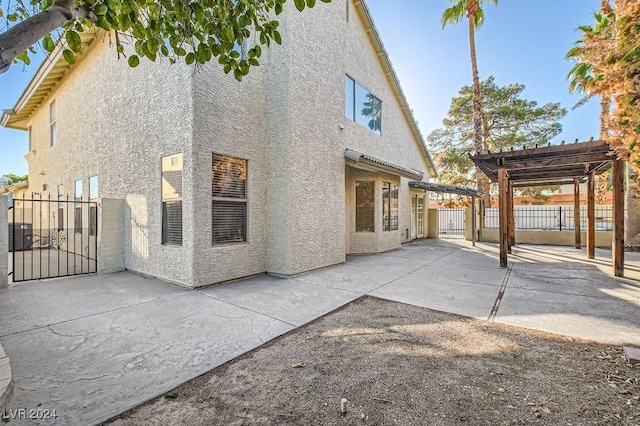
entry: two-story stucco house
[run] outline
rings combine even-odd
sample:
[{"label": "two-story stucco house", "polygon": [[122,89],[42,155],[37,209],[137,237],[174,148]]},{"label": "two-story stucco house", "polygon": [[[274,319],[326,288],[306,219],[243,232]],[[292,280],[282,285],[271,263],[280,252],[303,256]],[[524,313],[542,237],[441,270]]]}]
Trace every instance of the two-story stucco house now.
[{"label": "two-story stucco house", "polygon": [[299,14],[291,3],[279,17],[283,43],[265,50],[262,62],[240,83],[224,73],[216,62],[200,68],[144,61],[134,70],[118,59],[106,33],[85,34],[83,54],[74,66],[68,65],[57,50],[45,61],[11,113],[3,116],[2,125],[30,132],[29,173],[31,187],[89,198],[122,199],[122,267],[192,288],[261,273],[287,276],[343,262],[347,254],[383,252],[400,247],[401,243],[426,236],[426,191],[409,188],[409,181],[427,181],[437,173],[365,3],[360,0],[334,0]]}]

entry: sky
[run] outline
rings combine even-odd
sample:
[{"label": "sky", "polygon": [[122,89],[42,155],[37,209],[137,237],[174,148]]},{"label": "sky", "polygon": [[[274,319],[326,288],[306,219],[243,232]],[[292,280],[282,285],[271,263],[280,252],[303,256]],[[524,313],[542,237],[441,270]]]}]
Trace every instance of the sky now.
[{"label": "sky", "polygon": [[[573,64],[563,58],[579,37],[575,29],[579,25],[591,23],[591,15],[599,8],[599,0],[500,0],[498,7],[485,5],[486,22],[484,26],[477,31],[476,39],[479,73],[482,80],[493,74],[499,86],[522,82],[526,87],[522,97],[539,103],[560,102],[569,112],[562,121],[563,131],[553,142],[580,140],[598,136],[599,103],[596,98],[577,110],[570,110],[582,97],[578,94],[568,94],[566,77]],[[464,21],[453,27],[441,28],[440,18],[443,10],[449,5],[448,0],[366,0],[409,103],[425,137],[440,126],[447,113],[451,100],[463,85],[471,85],[471,74],[467,27]],[[0,127],[0,176],[8,173],[27,174],[26,155],[28,141],[26,132],[11,130]],[[36,71],[41,60],[35,59],[30,66],[13,65],[8,72],[0,75],[0,110],[12,108]]]}]

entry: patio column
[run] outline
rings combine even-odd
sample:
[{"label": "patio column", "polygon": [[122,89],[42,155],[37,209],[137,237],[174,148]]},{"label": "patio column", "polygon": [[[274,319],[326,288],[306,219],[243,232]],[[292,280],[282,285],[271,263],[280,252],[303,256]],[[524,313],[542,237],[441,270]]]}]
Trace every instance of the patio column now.
[{"label": "patio column", "polygon": [[616,159],[613,163],[613,204],[614,226],[613,249],[612,247],[613,257],[613,272],[615,276],[620,277],[624,276],[624,200],[625,196],[624,185],[624,170],[625,168],[624,161],[620,159]]},{"label": "patio column", "polygon": [[502,167],[498,169],[499,197],[499,222],[500,244],[500,267],[508,267],[508,198],[509,184],[506,169]]},{"label": "patio column", "polygon": [[588,196],[587,205],[587,254],[589,259],[595,259],[595,173],[591,171],[588,175],[587,186],[587,192]]},{"label": "patio column", "polygon": [[476,227],[477,229],[476,222],[476,197],[472,195],[471,200],[472,198],[471,207],[471,213],[472,221],[471,225],[472,231],[472,246],[474,246],[475,248],[476,242]]},{"label": "patio column", "polygon": [[514,245],[515,247],[515,228],[514,205],[514,191],[512,182],[508,179],[509,185],[509,191],[508,195],[509,197],[509,208],[508,212],[509,216],[509,249],[508,251],[511,255],[511,250]]},{"label": "patio column", "polygon": [[575,244],[575,249],[581,249],[581,233],[580,210],[580,183],[577,178],[574,182],[574,222]]}]

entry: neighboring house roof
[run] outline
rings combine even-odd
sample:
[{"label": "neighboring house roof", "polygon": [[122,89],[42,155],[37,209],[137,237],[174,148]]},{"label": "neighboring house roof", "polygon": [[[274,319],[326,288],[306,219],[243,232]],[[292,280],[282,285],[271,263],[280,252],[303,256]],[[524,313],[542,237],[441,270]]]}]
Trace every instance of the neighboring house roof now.
[{"label": "neighboring house roof", "polygon": [[402,167],[350,149],[345,149],[345,157],[348,162],[357,167],[365,170],[380,171],[397,175],[411,179],[422,180],[424,176],[423,172],[412,169],[407,169]]},{"label": "neighboring house roof", "polygon": [[386,75],[390,80],[396,98],[400,105],[402,110],[422,153],[428,168],[430,177],[435,178],[438,174],[431,156],[427,149],[425,141],[421,133],[402,89],[398,78],[392,65],[388,54],[385,49],[368,7],[363,0],[354,0],[354,4],[364,23],[366,32],[370,37],[377,55],[380,60]]},{"label": "neighboring house roof", "polygon": [[[27,123],[30,116],[49,95],[72,66],[66,62],[62,56],[62,49],[59,43],[44,61],[12,110],[4,110],[0,123],[5,127],[21,130],[27,130]],[[354,0],[355,8],[363,20],[366,32],[369,36],[386,75],[390,81],[395,96],[409,125],[427,165],[429,175],[434,178],[438,176],[433,159],[427,149],[426,144],[400,85],[399,80],[392,65],[388,54],[385,49],[368,7],[363,0]],[[85,47],[91,44],[96,37],[96,33],[82,33],[81,37]],[[84,48],[78,56],[85,52]]]},{"label": "neighboring house roof", "polygon": [[19,189],[27,188],[29,184],[28,185],[28,181],[21,181],[14,184],[10,185],[9,185],[3,188],[0,188],[0,195],[5,194],[11,193]]},{"label": "neighboring house roof", "polygon": [[[50,94],[56,87],[72,66],[63,57],[62,52],[64,49],[59,42],[54,49],[45,59],[12,110],[4,110],[0,123],[4,127],[20,130],[28,130],[28,121],[31,115]],[[96,33],[81,33],[81,39],[83,43],[83,48],[89,46],[96,37]],[[81,52],[76,54],[78,62],[81,60],[82,55],[86,53],[86,49],[82,49]]]}]

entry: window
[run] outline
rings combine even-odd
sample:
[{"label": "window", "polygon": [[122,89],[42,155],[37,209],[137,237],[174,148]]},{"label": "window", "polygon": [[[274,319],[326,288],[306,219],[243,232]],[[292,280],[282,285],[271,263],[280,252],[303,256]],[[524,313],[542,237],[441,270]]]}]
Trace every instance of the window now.
[{"label": "window", "polygon": [[375,187],[373,181],[365,182],[358,181],[356,184],[356,232],[374,232],[374,193]]},{"label": "window", "polygon": [[381,134],[382,102],[374,95],[368,91],[346,74],[345,81],[345,113],[346,117],[372,130],[378,134]]},{"label": "window", "polygon": [[82,180],[76,180],[75,183],[75,199],[76,201],[80,201],[82,200],[83,190],[83,184]]},{"label": "window", "polygon": [[89,235],[94,237],[97,236],[97,206],[95,205],[90,205],[89,210]]},{"label": "window", "polygon": [[423,197],[418,197],[417,200],[417,232],[418,236],[424,236],[424,202],[425,198]]},{"label": "window", "polygon": [[212,244],[243,242],[247,241],[247,160],[232,157],[213,153],[212,164]]},{"label": "window", "polygon": [[162,244],[182,246],[182,197],[183,175],[183,153],[163,157],[161,162],[162,174]]},{"label": "window", "polygon": [[82,209],[81,204],[80,206],[76,206],[74,210],[74,232],[77,233],[82,233],[82,228],[83,224],[82,217]]},{"label": "window", "polygon": [[[74,205],[74,233],[82,233],[83,222],[82,219],[82,204],[78,205]],[[82,180],[75,180],[75,201],[78,202],[82,201],[83,191],[83,184]]]},{"label": "window", "polygon": [[33,150],[32,145],[32,126],[29,126],[28,129],[28,152],[30,152]]},{"label": "window", "polygon": [[99,197],[98,176],[91,176],[89,179],[89,199],[92,200],[98,199]]},{"label": "window", "polygon": [[350,0],[346,0],[346,21],[349,22],[349,21],[350,15],[349,17],[350,11],[350,4],[349,6]]},{"label": "window", "polygon": [[382,198],[383,202],[383,231],[391,231],[398,230],[398,185],[387,182],[383,182],[382,190],[383,194]]},{"label": "window", "polygon": [[58,231],[63,231],[64,229],[64,211],[65,213],[63,198],[64,200],[62,185],[57,185],[58,207]]},{"label": "window", "polygon": [[57,140],[56,117],[56,104],[55,100],[50,103],[50,145],[53,146],[56,144]]}]

